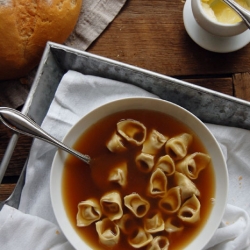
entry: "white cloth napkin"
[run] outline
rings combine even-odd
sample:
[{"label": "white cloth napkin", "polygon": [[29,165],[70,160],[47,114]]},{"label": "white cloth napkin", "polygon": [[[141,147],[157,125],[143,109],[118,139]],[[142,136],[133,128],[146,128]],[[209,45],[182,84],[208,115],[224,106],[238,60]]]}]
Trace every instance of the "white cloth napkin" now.
[{"label": "white cloth napkin", "polygon": [[[49,191],[49,179],[51,163],[56,150],[53,146],[39,140],[35,140],[32,149],[27,170],[26,184],[23,190],[19,211],[8,206],[4,206],[0,213],[0,250],[33,249],[65,249],[69,250],[73,249],[61,232],[56,221],[52,210]],[[246,130],[215,125],[207,124],[208,127],[218,140],[222,149],[228,165],[229,177],[229,189],[228,204],[221,224],[205,249],[234,250],[250,249],[250,180],[250,156],[249,151],[250,132]],[[157,98],[158,97],[135,86],[128,84],[92,76],[86,76],[73,71],[70,71],[64,75],[48,113],[43,122],[42,127],[58,139],[62,139],[73,124],[77,122],[80,118],[93,109],[107,102],[125,97],[138,96],[149,96]]]}]

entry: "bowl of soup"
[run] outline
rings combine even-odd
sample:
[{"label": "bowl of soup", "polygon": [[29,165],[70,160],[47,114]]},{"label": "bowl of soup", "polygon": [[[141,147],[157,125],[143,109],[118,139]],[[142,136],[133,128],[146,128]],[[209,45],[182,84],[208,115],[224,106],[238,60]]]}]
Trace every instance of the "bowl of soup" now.
[{"label": "bowl of soup", "polygon": [[115,250],[144,249],[202,249],[209,241],[218,227],[223,215],[227,198],[228,175],[225,161],[218,143],[206,126],[194,115],[180,106],[163,100],[143,97],[122,99],[105,104],[92,111],[77,122],[63,139],[64,143],[91,157],[90,165],[60,150],[57,151],[52,164],[50,189],[53,209],[60,228],[75,249],[111,249]]},{"label": "bowl of soup", "polygon": [[[217,36],[227,37],[239,35],[248,29],[245,23],[241,18],[234,10],[221,0],[191,0],[191,4],[194,17],[199,25],[208,32]],[[235,0],[235,2],[248,11],[250,11],[250,7],[247,3],[247,0]]]}]

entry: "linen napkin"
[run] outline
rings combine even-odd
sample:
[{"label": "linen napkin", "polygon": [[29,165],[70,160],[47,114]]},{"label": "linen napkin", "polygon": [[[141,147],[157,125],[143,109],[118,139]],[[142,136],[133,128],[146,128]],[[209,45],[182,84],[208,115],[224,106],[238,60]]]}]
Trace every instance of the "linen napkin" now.
[{"label": "linen napkin", "polygon": [[[73,249],[61,232],[55,219],[50,201],[49,186],[49,182],[50,168],[56,149],[51,145],[36,139],[33,144],[27,169],[26,182],[22,195],[19,210],[14,209],[8,206],[4,206],[0,213],[0,246],[1,250],[23,249],[65,249],[69,250]],[[250,249],[250,195],[249,191],[250,185],[250,157],[249,150],[250,132],[246,130],[215,125],[210,124],[206,124],[217,139],[221,147],[228,165],[229,177],[229,189],[228,202],[222,222],[213,237],[208,244],[205,249],[224,250],[233,249],[237,250]],[[139,96],[144,96],[158,98],[158,97],[144,90],[132,85],[98,77],[83,75],[73,71],[68,71],[64,76],[59,86],[54,99],[46,116],[42,125],[43,129],[51,134],[55,137],[61,140],[71,127],[74,124],[83,116],[93,109],[101,105],[110,101],[126,97]]]},{"label": "linen napkin", "polygon": [[91,43],[98,37],[113,20],[119,12],[123,6],[126,0],[83,0],[83,3],[80,15],[78,21],[74,30],[70,36],[65,43],[68,46],[72,47],[76,49],[84,50],[88,48]]}]

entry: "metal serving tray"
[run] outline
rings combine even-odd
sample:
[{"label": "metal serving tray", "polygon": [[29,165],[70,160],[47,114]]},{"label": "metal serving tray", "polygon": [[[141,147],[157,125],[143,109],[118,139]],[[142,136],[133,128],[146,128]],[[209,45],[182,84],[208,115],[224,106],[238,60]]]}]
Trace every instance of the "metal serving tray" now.
[{"label": "metal serving tray", "polygon": [[179,80],[173,78],[109,59],[57,44],[49,42],[46,47],[32,87],[22,112],[27,114],[40,124],[45,116],[62,77],[69,70],[74,70],[84,74],[93,75],[116,80],[132,84],[142,88],[157,95],[161,98],[177,104],[187,109],[201,119],[202,121],[211,123],[250,129],[250,103],[246,101],[223,94]]},{"label": "metal serving tray", "polygon": [[[205,122],[242,128],[250,129],[250,103],[246,101],[223,94],[179,80],[133,66],[88,53],[50,42],[48,42],[39,66],[38,70],[22,112],[29,116],[39,124],[41,124],[47,112],[62,77],[69,70],[74,70],[85,74],[98,76],[133,84],[157,95],[161,98],[177,104],[187,109]],[[0,174],[5,172],[15,147],[19,135],[14,135],[11,139],[0,167]]]}]

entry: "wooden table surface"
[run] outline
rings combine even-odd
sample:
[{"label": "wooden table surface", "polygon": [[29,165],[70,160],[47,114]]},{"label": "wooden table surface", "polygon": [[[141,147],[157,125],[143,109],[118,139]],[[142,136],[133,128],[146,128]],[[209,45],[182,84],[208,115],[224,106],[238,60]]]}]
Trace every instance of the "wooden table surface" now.
[{"label": "wooden table surface", "polygon": [[[238,51],[224,54],[211,52],[200,47],[192,41],[185,30],[183,22],[183,9],[185,2],[181,0],[127,0],[125,5],[115,19],[91,46],[86,51],[136,66],[180,79],[239,98],[250,101],[250,45],[248,45]],[[0,186],[0,200],[7,198],[12,191],[14,187],[29,151],[32,140],[24,136],[20,136],[17,147],[9,165],[2,183]],[[0,162],[4,153],[12,133],[0,123]]]}]

